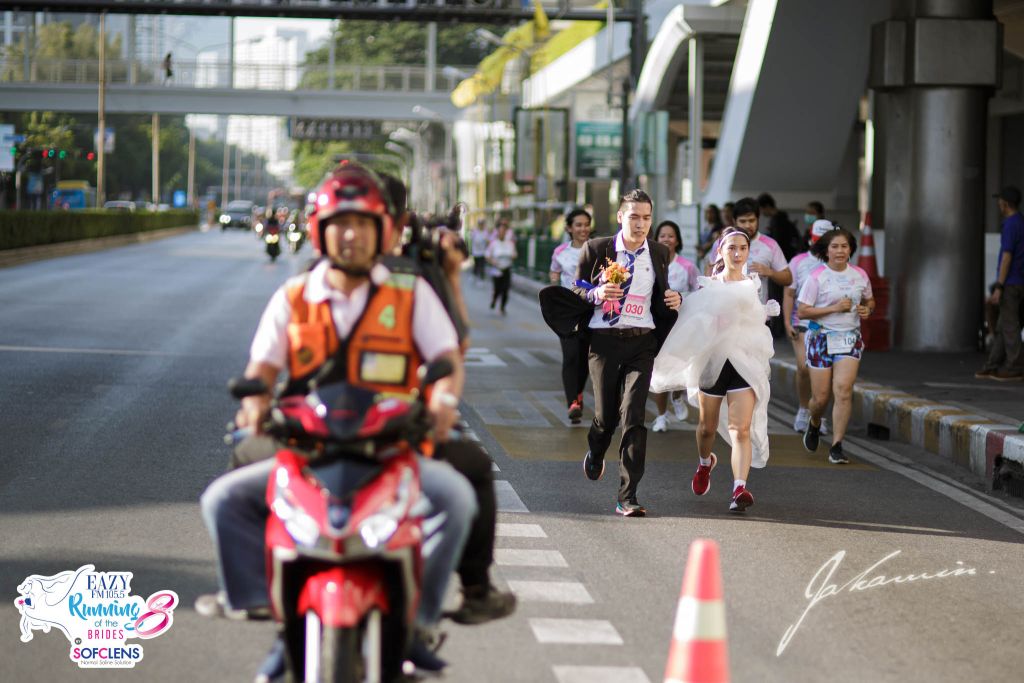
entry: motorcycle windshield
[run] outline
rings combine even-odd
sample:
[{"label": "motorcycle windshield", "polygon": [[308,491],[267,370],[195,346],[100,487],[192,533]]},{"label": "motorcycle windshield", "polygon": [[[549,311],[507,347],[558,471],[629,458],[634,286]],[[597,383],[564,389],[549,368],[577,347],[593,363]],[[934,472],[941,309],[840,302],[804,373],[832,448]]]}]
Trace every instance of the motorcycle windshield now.
[{"label": "motorcycle windshield", "polygon": [[338,441],[344,442],[356,440],[365,419],[376,401],[376,392],[341,383],[322,386],[317,389],[317,394],[326,413],[323,417],[331,436]]},{"label": "motorcycle windshield", "polygon": [[363,487],[383,469],[383,465],[377,462],[353,460],[337,460],[323,463],[312,463],[310,468],[323,487],[328,490],[334,499],[345,500],[350,494]]}]

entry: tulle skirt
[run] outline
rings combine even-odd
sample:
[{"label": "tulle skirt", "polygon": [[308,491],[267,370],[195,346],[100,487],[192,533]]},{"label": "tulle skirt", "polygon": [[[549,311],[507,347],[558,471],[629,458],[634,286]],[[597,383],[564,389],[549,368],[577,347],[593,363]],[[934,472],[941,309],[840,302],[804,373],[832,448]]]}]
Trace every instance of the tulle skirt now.
[{"label": "tulle skirt", "polygon": [[[652,393],[686,389],[689,403],[697,407],[699,387],[714,385],[727,359],[755,392],[756,401],[751,427],[752,467],[763,468],[768,461],[767,407],[770,396],[770,359],[774,354],[773,341],[765,320],[764,307],[760,300],[758,278],[728,283],[702,277],[698,279],[701,289],[685,297],[677,319],[655,361],[651,385]],[[718,430],[729,445],[727,406],[722,407]]]}]

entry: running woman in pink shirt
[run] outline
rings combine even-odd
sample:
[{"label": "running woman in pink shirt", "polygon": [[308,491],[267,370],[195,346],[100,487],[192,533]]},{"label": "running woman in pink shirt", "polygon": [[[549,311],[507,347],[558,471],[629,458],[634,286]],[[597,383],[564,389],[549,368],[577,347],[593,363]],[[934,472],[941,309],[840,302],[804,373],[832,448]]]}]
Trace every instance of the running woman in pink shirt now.
[{"label": "running woman in pink shirt", "polygon": [[819,443],[821,418],[831,394],[834,399],[832,419],[833,435],[828,459],[833,465],[850,462],[843,452],[842,444],[851,414],[853,388],[864,347],[859,321],[871,315],[875,306],[870,281],[866,273],[858,267],[848,263],[856,248],[855,236],[843,228],[835,228],[819,239],[812,248],[812,253],[825,264],[813,271],[802,286],[797,298],[798,304],[797,314],[801,320],[809,321],[805,341],[806,362],[810,370],[811,392],[809,423],[803,437],[804,447],[814,453]]}]

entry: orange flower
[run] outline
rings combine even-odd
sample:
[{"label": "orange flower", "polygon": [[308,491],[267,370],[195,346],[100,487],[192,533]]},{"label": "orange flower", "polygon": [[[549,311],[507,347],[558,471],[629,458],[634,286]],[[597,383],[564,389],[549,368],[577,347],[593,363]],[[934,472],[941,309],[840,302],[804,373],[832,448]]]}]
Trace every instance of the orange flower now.
[{"label": "orange flower", "polygon": [[609,283],[619,285],[625,282],[629,279],[630,275],[629,271],[623,265],[606,258],[606,264],[602,271],[602,280]]}]

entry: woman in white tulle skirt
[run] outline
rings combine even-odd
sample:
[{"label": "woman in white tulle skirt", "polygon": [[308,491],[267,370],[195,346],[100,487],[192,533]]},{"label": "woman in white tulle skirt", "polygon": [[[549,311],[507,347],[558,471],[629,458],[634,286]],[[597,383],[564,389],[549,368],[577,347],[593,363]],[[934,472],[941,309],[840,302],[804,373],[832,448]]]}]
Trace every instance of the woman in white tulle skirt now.
[{"label": "woman in white tulle skirt", "polygon": [[[711,473],[717,463],[717,456],[711,451],[717,430],[732,447],[731,461],[734,479],[730,510],[740,512],[753,504],[753,497],[746,485],[750,467],[763,468],[768,460],[767,407],[769,399],[769,360],[774,354],[772,336],[764,320],[779,313],[778,303],[771,299],[766,305],[760,302],[758,275],[745,275],[744,270],[749,254],[750,238],[744,231],[729,227],[723,232],[719,248],[719,259],[710,278],[698,278],[699,289],[684,300],[677,320],[655,361],[651,392],[687,389],[689,403],[699,406],[700,414],[697,439],[700,462],[691,484],[694,494],[704,495],[709,491]],[[727,399],[727,415],[721,415],[721,405]]]}]

